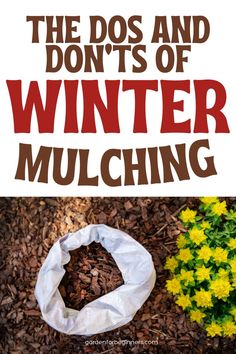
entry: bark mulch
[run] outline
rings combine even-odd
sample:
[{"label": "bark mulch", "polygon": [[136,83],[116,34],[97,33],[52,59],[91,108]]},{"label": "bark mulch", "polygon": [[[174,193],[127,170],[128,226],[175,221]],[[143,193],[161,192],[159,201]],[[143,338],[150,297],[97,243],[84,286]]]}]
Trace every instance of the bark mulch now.
[{"label": "bark mulch", "polygon": [[[0,198],[0,353],[20,354],[25,353],[63,353],[68,354],[85,353],[236,353],[236,339],[207,338],[205,332],[197,325],[191,322],[166,291],[165,284],[168,274],[164,267],[166,257],[177,252],[175,244],[176,237],[184,230],[177,218],[178,213],[187,206],[196,207],[198,203],[198,198],[112,198]],[[143,245],[152,255],[157,273],[157,281],[149,298],[130,323],[116,330],[89,337],[64,335],[50,328],[42,319],[34,294],[34,289],[38,272],[52,245],[58,238],[68,232],[72,232],[91,223],[103,223],[125,231]],[[71,260],[66,267],[66,273],[59,287],[62,296],[67,306],[80,309],[89,302],[121,285],[123,281],[120,272],[111,256],[98,244],[93,244],[71,252]],[[236,198],[227,198],[227,204],[236,203]],[[85,341],[95,341],[89,344]]]}]

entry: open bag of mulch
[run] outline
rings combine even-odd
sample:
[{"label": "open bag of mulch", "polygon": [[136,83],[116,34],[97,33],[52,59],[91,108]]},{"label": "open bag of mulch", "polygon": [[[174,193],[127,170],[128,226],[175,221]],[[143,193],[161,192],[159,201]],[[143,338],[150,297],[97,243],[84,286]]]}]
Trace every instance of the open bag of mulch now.
[{"label": "open bag of mulch", "polygon": [[[154,286],[156,275],[151,256],[144,247],[124,232],[104,225],[90,225],[76,232],[65,235],[54,244],[40,270],[36,284],[35,293],[44,320],[55,329],[66,334],[87,335],[91,335],[112,330],[121,326],[129,322],[140,308],[149,296]],[[102,296],[86,305],[79,311],[66,307],[59,291],[58,287],[65,273],[64,265],[70,261],[70,256],[69,252],[82,246],[86,246],[94,241],[99,243],[111,254],[122,274],[124,284],[111,292]]]}]

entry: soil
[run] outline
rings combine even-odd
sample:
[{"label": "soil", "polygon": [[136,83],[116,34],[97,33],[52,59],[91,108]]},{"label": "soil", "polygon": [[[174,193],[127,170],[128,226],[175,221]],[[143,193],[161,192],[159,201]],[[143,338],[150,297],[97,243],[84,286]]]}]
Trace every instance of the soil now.
[{"label": "soil", "polygon": [[[169,275],[163,267],[167,256],[177,252],[175,239],[184,228],[176,216],[185,206],[196,207],[198,203],[198,198],[113,198],[0,198],[0,353],[20,354],[25,353],[62,353],[67,354],[86,353],[236,353],[236,338],[207,338],[205,332],[196,324],[190,322],[188,318],[174,302],[173,297],[165,290],[165,283]],[[68,232],[72,232],[91,223],[103,223],[126,232],[144,246],[152,255],[157,274],[157,280],[151,295],[129,324],[113,331],[89,337],[79,336],[69,336],[58,332],[47,325],[41,318],[41,314],[34,295],[34,289],[38,272],[51,247],[56,240]],[[66,274],[60,285],[60,291],[67,306],[79,309],[89,302],[121,285],[123,280],[119,270],[111,256],[98,244],[91,245],[71,252],[71,260],[66,267]],[[236,198],[226,198],[228,204],[235,203]]]}]

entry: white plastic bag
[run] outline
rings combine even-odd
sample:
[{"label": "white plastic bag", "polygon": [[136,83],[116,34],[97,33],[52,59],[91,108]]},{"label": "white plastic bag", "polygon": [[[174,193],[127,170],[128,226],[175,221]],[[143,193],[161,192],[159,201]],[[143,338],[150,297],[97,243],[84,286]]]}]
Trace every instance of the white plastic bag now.
[{"label": "white plastic bag", "polygon": [[[43,319],[51,326],[55,329],[66,334],[87,335],[91,335],[112,330],[129,322],[148,297],[154,286],[156,275],[151,256],[138,242],[122,231],[103,225],[91,225],[74,233],[67,234],[56,242],[51,249],[39,273],[35,290],[35,294],[41,310]],[[113,291],[93,301],[85,306],[79,311],[66,307],[58,289],[58,287],[65,273],[64,265],[70,261],[70,256],[69,251],[76,249],[84,245],[89,245],[92,241],[99,242],[110,253],[116,262],[123,276],[124,284]]]}]

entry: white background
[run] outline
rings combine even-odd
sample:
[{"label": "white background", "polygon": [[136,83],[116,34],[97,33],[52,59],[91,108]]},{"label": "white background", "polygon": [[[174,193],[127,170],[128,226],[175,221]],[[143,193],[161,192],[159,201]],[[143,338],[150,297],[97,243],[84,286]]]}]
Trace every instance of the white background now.
[{"label": "white background", "polygon": [[[147,195],[151,196],[212,195],[236,195],[235,181],[236,177],[235,157],[236,143],[236,101],[235,38],[236,28],[234,1],[160,1],[150,2],[120,1],[116,2],[99,1],[44,1],[36,2],[24,1],[8,1],[5,5],[1,5],[0,20],[1,41],[0,72],[0,195],[14,196],[47,195],[51,196],[96,195],[101,196],[110,195],[130,196]],[[63,85],[61,89],[56,114],[55,134],[38,134],[37,129],[36,118],[33,114],[31,134],[14,134],[11,105],[5,80],[23,80],[23,96],[26,97],[29,81],[37,80],[44,98],[46,79],[63,80],[100,79],[101,92],[104,99],[103,80],[108,79],[154,79],[158,80],[213,79],[220,81],[225,87],[227,92],[227,102],[223,111],[227,119],[231,134],[214,134],[215,125],[213,117],[209,119],[210,134],[160,134],[161,118],[161,89],[157,92],[149,91],[147,97],[148,134],[133,134],[133,91],[121,92],[119,110],[121,134],[104,134],[97,118],[98,134],[63,134],[63,128],[65,111]],[[140,148],[173,145],[183,143],[189,144],[200,139],[209,139],[211,151],[204,150],[206,156],[214,156],[215,165],[218,175],[206,178],[199,178],[189,169],[191,180],[180,182],[174,172],[174,182],[149,185],[118,187],[112,188],[105,185],[101,179],[98,187],[78,186],[79,164],[78,162],[74,182],[67,186],[57,185],[52,178],[52,157],[50,167],[48,184],[16,180],[15,176],[19,154],[19,143],[28,143],[33,145],[33,150],[36,154],[41,145],[46,146],[82,149],[90,149],[89,175],[99,174],[101,156],[108,149],[115,148],[119,149]],[[142,43],[147,45],[148,70],[141,74],[132,74],[130,70],[122,74],[118,73],[115,55],[106,61],[106,73],[82,73],[70,74],[64,69],[52,74],[45,74],[45,64],[46,60],[44,35],[45,27],[41,30],[42,40],[39,44],[31,44],[32,24],[26,22],[26,15],[81,15],[80,31],[83,45],[89,34],[89,15],[100,15],[108,19],[115,15],[123,15],[126,19],[133,14],[142,15],[143,21],[141,26],[144,36]],[[150,44],[155,15],[159,16],[184,15],[202,15],[208,18],[211,28],[210,36],[207,42],[200,44],[193,44],[188,60],[184,65],[184,73],[177,74],[173,71],[167,74],[159,73],[154,64],[155,50],[159,44]],[[185,99],[184,112],[176,112],[176,120],[183,121],[191,117],[193,127],[195,111],[193,86],[191,84],[191,93],[176,95],[176,99]],[[112,163],[112,176],[124,175],[123,160],[114,159],[118,163]],[[80,102],[78,106],[78,126],[81,127],[82,115],[82,96],[79,96]],[[62,171],[66,169],[66,154]],[[107,37],[103,44],[111,43]],[[162,181],[162,164],[160,164],[160,173]]]}]

